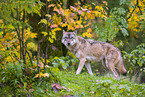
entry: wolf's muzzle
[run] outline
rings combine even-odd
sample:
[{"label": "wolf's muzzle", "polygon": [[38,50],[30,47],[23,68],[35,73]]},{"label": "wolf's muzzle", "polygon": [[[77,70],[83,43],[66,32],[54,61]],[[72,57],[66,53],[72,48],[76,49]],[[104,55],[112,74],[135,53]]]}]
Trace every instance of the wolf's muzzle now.
[{"label": "wolf's muzzle", "polygon": [[70,42],[68,42],[68,46],[70,46]]}]

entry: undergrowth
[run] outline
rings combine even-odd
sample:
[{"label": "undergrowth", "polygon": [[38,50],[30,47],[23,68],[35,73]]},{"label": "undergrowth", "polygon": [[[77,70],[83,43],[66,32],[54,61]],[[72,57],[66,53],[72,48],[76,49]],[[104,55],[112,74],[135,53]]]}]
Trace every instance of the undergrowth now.
[{"label": "undergrowth", "polygon": [[94,74],[94,76],[90,76],[86,71],[84,71],[80,74],[76,75],[74,66],[73,65],[71,69],[66,69],[65,66],[67,65],[63,65],[65,69],[59,69],[59,65],[60,66],[65,63],[61,60],[56,60],[60,63],[58,64],[52,64],[56,66],[50,66],[46,65],[45,68],[42,66],[39,74],[35,73],[37,72],[35,68],[35,67],[30,68],[25,68],[25,65],[21,64],[18,64],[8,63],[5,68],[3,67],[0,68],[0,75],[1,73],[0,80],[0,97],[127,97],[143,97],[145,93],[145,84],[141,84],[130,81],[129,77],[123,77],[121,76],[119,80],[113,78],[112,75],[108,74],[102,76],[97,74],[98,75]]},{"label": "undergrowth", "polygon": [[62,90],[57,93],[53,94],[53,96],[57,96],[60,97],[60,95],[70,97],[104,97],[126,97],[124,96],[133,97],[131,96],[143,97],[145,93],[145,84],[139,84],[132,82],[129,81],[128,78],[122,79],[122,77],[121,76],[120,80],[117,80],[112,77],[106,77],[100,76],[102,77],[96,76],[91,76],[87,73],[85,73],[77,75],[75,73],[66,71],[61,71],[63,72],[59,72],[59,74],[58,74],[62,83],[60,84],[63,86],[67,88],[67,92],[66,90]]}]

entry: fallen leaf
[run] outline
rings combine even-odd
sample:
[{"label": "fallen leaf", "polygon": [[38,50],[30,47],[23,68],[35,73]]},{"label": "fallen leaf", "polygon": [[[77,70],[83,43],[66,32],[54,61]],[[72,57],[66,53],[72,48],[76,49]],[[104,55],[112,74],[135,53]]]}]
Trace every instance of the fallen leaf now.
[{"label": "fallen leaf", "polygon": [[55,83],[50,85],[52,86],[52,87],[56,94],[59,90],[63,89],[69,91],[66,87],[61,86],[60,84]]},{"label": "fallen leaf", "polygon": [[52,87],[55,93],[59,92],[58,91],[58,90],[55,85],[54,87]]},{"label": "fallen leaf", "polygon": [[59,89],[61,89],[61,85],[60,84],[56,84],[56,88]]}]

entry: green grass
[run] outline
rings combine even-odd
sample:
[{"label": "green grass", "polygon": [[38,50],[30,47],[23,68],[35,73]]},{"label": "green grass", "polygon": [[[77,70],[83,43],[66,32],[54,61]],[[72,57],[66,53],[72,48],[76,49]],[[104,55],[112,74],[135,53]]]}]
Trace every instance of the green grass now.
[{"label": "green grass", "polygon": [[35,97],[144,97],[145,91],[145,84],[139,84],[128,80],[130,79],[126,77],[121,77],[120,80],[118,80],[114,79],[112,75],[108,74],[107,74],[103,76],[91,76],[87,73],[86,72],[76,75],[74,71],[61,71],[57,68],[52,71],[56,71],[54,73],[55,78],[57,76],[58,81],[57,82],[61,85],[61,89],[57,89],[59,90],[56,94],[55,92],[51,85],[55,83],[56,81],[52,81],[54,80],[53,77],[45,78],[45,81],[43,78],[39,78],[36,80],[33,79],[33,82],[29,83],[29,80],[25,80],[22,84],[24,84],[20,87],[21,84],[15,85],[14,86],[10,84],[11,85],[2,85],[0,91],[0,97],[14,97],[12,96],[20,97],[24,97],[28,96]]},{"label": "green grass", "polygon": [[61,81],[61,85],[67,88],[68,91],[67,91],[63,89],[59,92],[52,95],[57,96],[66,96],[71,95],[75,97],[100,97],[104,96],[111,97],[126,97],[124,96],[132,97],[136,96],[139,97],[143,97],[145,93],[145,84],[137,84],[133,82],[130,82],[127,78],[123,77],[120,78],[120,80],[117,80],[112,77],[106,77],[100,76],[102,77],[96,76],[91,76],[87,73],[85,73],[77,75],[74,72],[62,71],[58,73],[58,77],[59,76]]}]

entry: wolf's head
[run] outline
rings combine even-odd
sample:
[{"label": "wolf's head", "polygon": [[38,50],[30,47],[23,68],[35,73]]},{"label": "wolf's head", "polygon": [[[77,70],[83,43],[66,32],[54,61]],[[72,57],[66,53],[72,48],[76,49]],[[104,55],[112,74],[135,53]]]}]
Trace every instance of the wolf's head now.
[{"label": "wolf's head", "polygon": [[72,45],[76,44],[77,40],[77,31],[71,32],[65,32],[63,29],[63,32],[62,43],[67,46],[74,46]]}]

